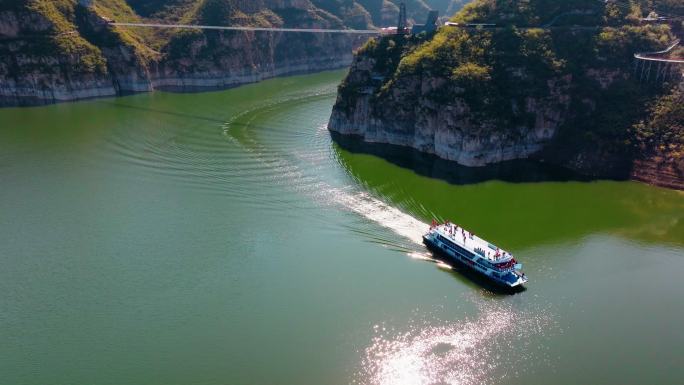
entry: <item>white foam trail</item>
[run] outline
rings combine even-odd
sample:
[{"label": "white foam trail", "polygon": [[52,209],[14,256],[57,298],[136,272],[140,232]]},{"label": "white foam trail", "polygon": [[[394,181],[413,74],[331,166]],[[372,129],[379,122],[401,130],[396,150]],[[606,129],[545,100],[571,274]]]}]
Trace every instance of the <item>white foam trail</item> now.
[{"label": "white foam trail", "polygon": [[533,359],[536,353],[529,350],[529,336],[540,335],[553,322],[553,318],[544,312],[532,315],[517,310],[511,306],[488,303],[480,303],[480,317],[473,319],[467,319],[456,322],[450,321],[429,320],[410,325],[405,332],[388,331],[379,325],[375,326],[376,335],[366,349],[355,383],[373,385],[396,385],[400,384],[423,385],[445,384],[452,385],[472,385],[498,382],[509,377],[513,377],[518,370],[525,370],[517,364]]},{"label": "white foam trail", "polygon": [[340,189],[332,189],[331,191],[325,192],[336,202],[342,205],[346,208],[392,231],[416,244],[422,244],[422,235],[430,229],[428,225],[396,208],[389,205],[365,192],[350,193]]},{"label": "white foam trail", "polygon": [[419,260],[432,261],[437,262],[437,260],[433,259],[431,254],[420,252],[414,251],[407,254],[412,258]]},{"label": "white foam trail", "polygon": [[[264,146],[252,138],[250,147],[243,146],[259,161],[269,165],[274,171],[272,178],[273,182],[285,184],[297,191],[311,194],[320,202],[336,204],[386,228],[418,245],[422,245],[422,235],[430,229],[428,225],[396,208],[391,206],[354,186],[348,186],[344,188],[336,188],[322,181],[316,181],[316,177],[305,174],[300,166],[289,161],[282,157],[276,158],[266,155],[270,151]],[[225,135],[230,137],[231,126],[240,118],[263,107],[259,107],[241,114],[225,124],[223,128]],[[323,159],[318,156],[307,159],[299,153],[296,158],[313,165]],[[244,123],[245,128],[250,125],[253,118]],[[316,134],[320,134],[325,127],[321,125]]]}]

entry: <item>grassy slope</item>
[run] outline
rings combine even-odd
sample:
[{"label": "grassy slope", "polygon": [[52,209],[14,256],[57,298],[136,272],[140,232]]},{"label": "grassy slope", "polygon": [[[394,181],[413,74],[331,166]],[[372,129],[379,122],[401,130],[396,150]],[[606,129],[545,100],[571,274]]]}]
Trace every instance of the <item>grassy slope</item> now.
[{"label": "grassy slope", "polygon": [[[311,9],[304,11],[297,9],[270,10],[271,0],[256,1],[249,6],[244,1],[232,0],[94,0],[92,10],[100,16],[118,21],[139,22],[147,20],[193,24],[200,23],[221,25],[290,26],[305,26],[309,25],[333,27],[373,28],[372,15],[364,6],[380,11],[384,0],[313,0]],[[54,25],[52,52],[78,56],[78,68],[84,71],[106,71],[105,61],[97,45],[90,42],[78,33],[71,33],[80,29],[75,16],[76,0],[3,0],[0,9],[14,10],[19,9],[37,13],[48,19]],[[159,59],[172,45],[176,47],[187,40],[188,35],[197,35],[197,32],[124,28],[113,28],[113,35],[105,40],[114,40],[131,47],[142,62]],[[409,15],[422,19],[428,8],[423,0],[408,0]],[[433,5],[442,6],[445,1],[433,0]],[[391,0],[397,5],[399,0]]]},{"label": "grassy slope", "polygon": [[351,28],[360,29],[367,29],[373,27],[373,18],[369,11],[356,1],[338,0],[312,0],[312,3],[319,8],[333,15],[337,15],[345,24]]},{"label": "grassy slope", "polygon": [[[156,31],[149,29],[141,29],[121,28],[117,27],[112,30],[114,36],[112,37],[120,43],[132,47],[142,62],[158,59],[159,55],[158,50],[166,43],[167,39]],[[129,5],[125,0],[96,0],[93,4],[92,11],[102,17],[121,22],[142,22],[145,20],[137,14]]]},{"label": "grassy slope", "polygon": [[49,32],[49,41],[37,47],[33,46],[34,41],[30,41],[26,54],[38,49],[42,49],[53,54],[65,56],[71,59],[78,58],[71,61],[76,71],[88,73],[93,72],[102,73],[106,72],[106,64],[99,48],[90,43],[81,36],[75,23],[75,0],[30,0],[26,1],[15,2],[22,11],[38,14],[47,20],[51,26]]},{"label": "grassy slope", "polygon": [[[282,9],[274,12],[269,8],[270,0],[252,3],[234,0],[94,0],[91,10],[101,17],[126,22],[150,21],[228,25],[278,26],[282,25],[299,26],[316,25],[334,27],[344,27],[346,23],[340,19],[346,17],[356,19],[357,23],[354,27],[372,27],[362,23],[368,18],[366,10],[359,6],[338,17],[332,13],[312,6],[310,10]],[[19,12],[41,16],[50,24],[49,41],[27,43],[24,48],[25,54],[38,55],[49,53],[73,58],[76,70],[86,72],[106,72],[106,63],[98,44],[123,44],[132,48],[142,62],[159,59],[161,54],[171,44],[178,44],[177,37],[183,38],[188,32],[168,30],[155,30],[139,28],[113,28],[110,36],[94,36],[82,32],[83,26],[78,16],[84,10],[77,6],[77,0],[3,0],[0,4],[0,10]],[[3,53],[7,48],[0,45],[0,49]]]},{"label": "grassy slope", "polygon": [[[125,0],[96,0],[94,10],[102,16],[119,21],[154,21],[167,23],[256,26],[262,27],[281,26],[301,27],[316,26],[335,28],[343,28],[347,24],[339,17],[325,10],[314,7],[304,10],[292,8],[270,9],[268,0],[255,2],[246,6],[244,1],[230,0],[157,0],[147,1]],[[188,45],[195,39],[200,38],[203,33],[199,31],[167,30],[156,30],[137,28],[114,28],[116,32],[126,44],[136,47],[136,51],[146,58],[158,57],[158,52],[181,56]],[[354,27],[370,28],[370,25],[355,25]],[[344,9],[331,9],[335,11],[344,11]]]}]

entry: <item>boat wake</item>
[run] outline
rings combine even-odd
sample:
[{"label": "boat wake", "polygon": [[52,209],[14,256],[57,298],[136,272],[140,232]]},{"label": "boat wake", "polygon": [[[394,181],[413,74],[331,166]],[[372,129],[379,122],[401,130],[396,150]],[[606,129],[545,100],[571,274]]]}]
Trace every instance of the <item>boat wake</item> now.
[{"label": "boat wake", "polygon": [[[369,222],[392,231],[380,231],[377,226],[357,226],[350,230],[359,232],[368,240],[399,251],[410,253],[422,251],[422,236],[428,229],[428,225],[399,208],[390,205],[367,191],[341,168],[326,127],[326,118],[329,114],[330,100],[335,94],[335,87],[326,87],[288,94],[260,103],[225,120],[197,117],[189,118],[173,112],[162,112],[163,119],[150,120],[148,129],[129,130],[127,121],[102,144],[107,150],[98,152],[111,155],[110,164],[134,165],[145,173],[126,177],[148,178],[156,175],[191,188],[241,201],[244,206],[256,206],[279,210],[298,209],[287,211],[308,215],[325,226],[329,225],[319,214],[322,205],[354,213]],[[275,185],[281,186],[300,195],[309,196],[316,206],[310,207],[299,199],[285,194],[274,196],[269,188]],[[311,121],[311,110],[320,109],[319,120]],[[216,141],[217,133],[223,137],[223,141]],[[239,147],[242,151],[234,151],[233,146]],[[316,211],[312,216],[309,208]]]},{"label": "boat wake", "polygon": [[[273,170],[270,182],[282,185],[299,193],[304,193],[312,197],[316,203],[326,206],[334,206],[356,214],[369,221],[392,231],[399,238],[389,239],[385,236],[381,238],[370,236],[375,240],[387,246],[402,250],[409,254],[417,252],[422,249],[422,235],[429,230],[429,225],[397,208],[386,203],[354,184],[349,184],[337,187],[321,178],[320,166],[330,165],[329,158],[333,157],[331,144],[324,122],[319,124],[310,147],[303,151],[297,147],[286,154],[282,153],[255,137],[256,133],[249,127],[257,125],[258,116],[264,108],[272,109],[279,108],[277,104],[245,112],[224,125],[223,132],[235,142],[240,144],[259,162],[265,164]],[[297,136],[298,132],[287,132],[287,138],[281,139],[278,147],[287,148],[286,140]],[[259,127],[262,135],[264,130],[279,131],[277,123],[268,122],[276,126]],[[307,98],[299,98],[298,102],[307,101]],[[426,254],[426,259],[437,262],[433,259]],[[288,106],[294,102],[289,99]],[[314,98],[320,98],[319,94]]]},{"label": "boat wake", "polygon": [[[532,337],[542,337],[554,320],[550,312],[540,309],[524,311],[515,307],[511,301],[493,301],[478,295],[467,294],[456,303],[478,307],[477,317],[458,320],[416,314],[417,321],[400,327],[400,332],[379,324],[374,328],[375,336],[362,352],[362,361],[353,381],[357,384],[390,385],[409,384],[413,385],[432,384],[465,385],[500,382],[525,371],[526,367],[544,362],[545,352],[534,349],[544,344],[531,344]],[[316,217],[320,216],[320,207],[331,207],[355,214],[371,226],[355,226],[350,230],[359,233],[368,240],[405,253],[412,258],[435,263],[438,268],[451,270],[452,266],[436,259],[422,245],[422,237],[429,229],[429,225],[402,209],[389,204],[368,191],[347,173],[340,174],[339,162],[330,162],[336,157],[325,122],[314,122],[318,128],[311,136],[312,122],[295,122],[292,103],[288,102],[288,116],[280,121],[271,120],[260,122],[258,110],[237,118],[225,126],[224,133],[246,149],[257,162],[267,165],[272,171],[269,182],[278,184],[298,193],[308,195],[316,205]],[[317,108],[317,104],[302,98],[306,109]],[[433,216],[425,210],[424,215]],[[285,108],[275,105],[270,108]]]},{"label": "boat wake", "polygon": [[388,229],[417,245],[422,245],[422,235],[429,230],[429,226],[425,223],[380,200],[365,192],[350,193],[344,189],[340,189],[330,188],[330,190],[321,193],[331,198],[332,201],[347,209],[356,213],[367,219]]}]

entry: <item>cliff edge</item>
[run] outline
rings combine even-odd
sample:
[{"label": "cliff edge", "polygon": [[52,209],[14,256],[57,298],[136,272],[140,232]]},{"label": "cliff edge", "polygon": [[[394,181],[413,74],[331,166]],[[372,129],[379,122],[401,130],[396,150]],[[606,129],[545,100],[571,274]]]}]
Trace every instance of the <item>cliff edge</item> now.
[{"label": "cliff edge", "polygon": [[[365,141],[406,146],[467,166],[480,166],[516,159],[532,158],[562,166],[593,177],[632,178],[684,189],[681,160],[684,137],[681,127],[683,117],[672,107],[667,123],[659,124],[658,144],[648,132],[653,126],[655,106],[670,95],[669,105],[676,106],[681,99],[681,73],[673,69],[657,81],[645,81],[634,73],[634,52],[658,51],[675,37],[672,26],[665,24],[645,24],[639,19],[647,13],[638,7],[624,9],[613,4],[579,0],[556,2],[539,0],[503,3],[490,0],[476,0],[453,17],[455,23],[492,23],[496,26],[462,28],[442,27],[433,35],[397,35],[371,40],[357,52],[348,75],[339,87],[338,96],[328,126],[330,130],[345,135],[354,135]],[[669,170],[666,184],[637,170],[642,164],[658,164],[650,169]],[[674,1],[672,7],[682,7]]]}]

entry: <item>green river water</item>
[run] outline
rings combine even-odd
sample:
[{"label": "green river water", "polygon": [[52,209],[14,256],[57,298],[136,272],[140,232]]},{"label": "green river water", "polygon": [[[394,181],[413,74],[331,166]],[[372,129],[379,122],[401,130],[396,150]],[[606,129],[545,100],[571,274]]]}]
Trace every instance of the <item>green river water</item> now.
[{"label": "green river water", "polygon": [[[508,182],[499,178],[457,183],[364,152],[348,151],[333,143],[325,127],[343,71],[277,79],[225,91],[193,94],[156,93],[34,108],[0,110],[0,385],[382,384],[681,384],[684,374],[684,194],[632,182],[596,181]],[[420,235],[433,217],[451,220],[518,255],[530,280],[526,291],[512,295],[490,291],[475,278],[433,260],[420,243]]]}]

